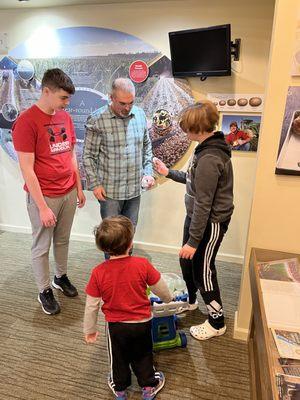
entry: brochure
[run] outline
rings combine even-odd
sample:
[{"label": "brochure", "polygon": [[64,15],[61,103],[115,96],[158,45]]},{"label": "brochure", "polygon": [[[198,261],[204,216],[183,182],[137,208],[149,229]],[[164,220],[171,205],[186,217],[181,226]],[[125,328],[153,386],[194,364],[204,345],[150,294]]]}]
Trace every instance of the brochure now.
[{"label": "brochure", "polygon": [[268,326],[274,328],[281,327],[282,329],[293,330],[298,330],[300,326],[300,266],[298,258],[288,258],[290,259],[275,260],[267,262],[262,262],[257,265],[263,297],[265,310]]},{"label": "brochure", "polygon": [[276,377],[276,381],[278,390],[278,396],[280,400],[296,400],[300,398],[300,382],[299,378],[297,378],[282,374],[278,374]]},{"label": "brochure", "polygon": [[280,357],[285,358],[300,360],[300,331],[292,331],[280,329],[271,329],[277,348]]},{"label": "brochure", "polygon": [[276,371],[276,374],[281,374],[288,375],[294,377],[300,378],[300,360],[291,359],[287,358],[279,358],[278,361],[279,370]]},{"label": "brochure", "polygon": [[300,269],[299,262],[297,258],[290,258],[292,259],[287,259],[271,261],[258,264],[259,273],[260,279],[265,279],[278,281],[295,282],[300,283]]}]

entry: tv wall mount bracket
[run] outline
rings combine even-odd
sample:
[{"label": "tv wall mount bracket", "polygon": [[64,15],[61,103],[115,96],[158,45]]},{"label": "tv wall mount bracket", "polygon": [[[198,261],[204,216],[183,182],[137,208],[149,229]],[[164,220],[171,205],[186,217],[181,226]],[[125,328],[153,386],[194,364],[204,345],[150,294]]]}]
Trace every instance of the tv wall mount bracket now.
[{"label": "tv wall mount bracket", "polygon": [[235,39],[235,42],[231,41],[231,55],[233,55],[233,60],[235,61],[239,61],[240,52],[240,48],[241,40],[239,37],[239,39]]}]

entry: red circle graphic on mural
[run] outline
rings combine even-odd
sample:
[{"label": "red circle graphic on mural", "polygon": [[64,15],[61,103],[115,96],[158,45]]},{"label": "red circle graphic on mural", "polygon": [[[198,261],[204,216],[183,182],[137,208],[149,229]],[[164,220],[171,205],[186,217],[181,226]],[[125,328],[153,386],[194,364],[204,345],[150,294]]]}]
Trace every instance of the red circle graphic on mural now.
[{"label": "red circle graphic on mural", "polygon": [[129,76],[132,81],[136,83],[140,83],[145,81],[147,78],[149,73],[149,69],[147,64],[144,61],[138,60],[132,63],[129,68]]}]

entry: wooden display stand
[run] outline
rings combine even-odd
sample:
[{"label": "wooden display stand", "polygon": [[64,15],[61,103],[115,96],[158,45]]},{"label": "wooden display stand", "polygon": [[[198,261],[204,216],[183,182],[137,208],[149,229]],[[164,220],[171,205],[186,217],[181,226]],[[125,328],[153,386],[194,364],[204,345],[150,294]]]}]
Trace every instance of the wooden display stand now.
[{"label": "wooden display stand", "polygon": [[251,389],[251,400],[278,400],[276,381],[276,371],[278,367],[278,354],[274,340],[271,332],[267,325],[263,298],[257,264],[261,262],[265,262],[297,257],[300,261],[300,254],[287,253],[263,249],[253,248],[251,252],[250,265],[250,282],[253,308],[249,342],[249,350]]}]

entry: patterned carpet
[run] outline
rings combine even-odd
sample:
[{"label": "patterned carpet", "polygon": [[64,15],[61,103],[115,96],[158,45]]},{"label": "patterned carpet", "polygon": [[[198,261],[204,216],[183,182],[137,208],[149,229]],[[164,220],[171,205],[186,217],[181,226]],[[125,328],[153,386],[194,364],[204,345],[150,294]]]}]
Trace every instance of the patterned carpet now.
[{"label": "patterned carpet", "polygon": [[[82,338],[82,320],[85,300],[84,287],[89,277],[90,269],[104,259],[91,243],[72,241],[70,248],[69,267],[69,275],[81,293],[77,298],[71,299],[58,294],[62,312],[55,316],[48,316],[43,313],[37,300],[37,292],[30,266],[31,235],[0,232],[0,253],[1,267],[0,288],[0,399],[7,400],[12,399],[33,400],[37,399],[98,400],[114,399],[107,386],[107,358],[103,318],[100,322],[100,337],[95,345],[86,345]],[[154,354],[157,368],[166,374],[166,385],[157,397],[158,400],[205,399],[209,400],[230,399],[250,399],[249,388],[249,367],[246,343],[232,339],[235,309],[237,308],[241,269],[238,265],[219,263],[218,274],[227,320],[227,335],[204,342],[199,342],[189,337],[188,330],[191,325],[203,322],[206,316],[199,310],[191,312],[179,320],[179,327],[187,333],[188,345],[186,349],[178,348]],[[179,272],[176,255],[138,251],[134,254],[145,256],[162,272]],[[141,399],[140,392],[135,380],[129,394],[129,399]]]}]

